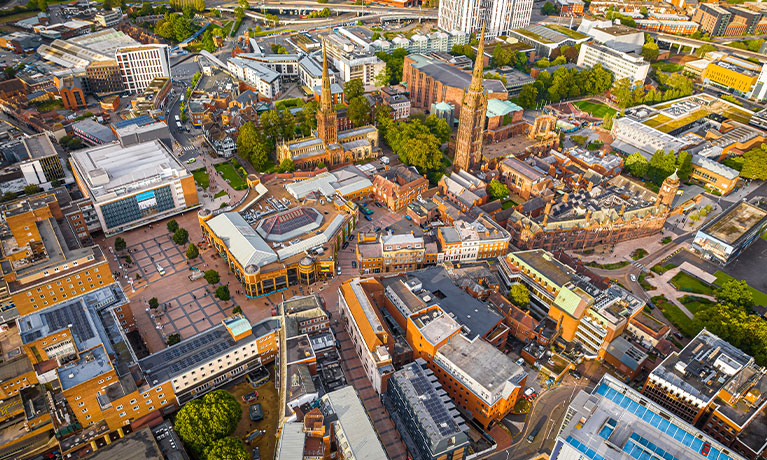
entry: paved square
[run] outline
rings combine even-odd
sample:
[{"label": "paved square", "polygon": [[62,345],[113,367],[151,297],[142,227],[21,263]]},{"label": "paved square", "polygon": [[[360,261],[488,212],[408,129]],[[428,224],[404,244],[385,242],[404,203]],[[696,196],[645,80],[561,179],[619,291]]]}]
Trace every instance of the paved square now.
[{"label": "paved square", "polygon": [[[134,262],[127,270],[128,275],[132,277],[139,273],[149,284],[159,281],[160,277],[157,268],[158,263],[165,272],[165,276],[169,276],[183,270],[184,264],[186,260],[185,247],[177,245],[172,241],[170,234],[165,234],[153,238],[136,243],[130,244],[130,255]],[[198,264],[206,263],[204,258],[201,254],[195,262]]]}]

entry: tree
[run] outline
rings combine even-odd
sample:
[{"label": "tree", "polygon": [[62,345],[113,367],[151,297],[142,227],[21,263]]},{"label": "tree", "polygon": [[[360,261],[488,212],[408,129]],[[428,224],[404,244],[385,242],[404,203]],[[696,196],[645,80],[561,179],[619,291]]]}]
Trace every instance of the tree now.
[{"label": "tree", "polygon": [[256,170],[261,171],[269,164],[269,158],[270,144],[264,137],[261,132],[257,129],[252,121],[248,121],[240,127],[239,133],[236,143],[238,153],[242,159],[246,159],[251,163]]},{"label": "tree", "polygon": [[659,55],[659,46],[653,41],[649,41],[644,44],[640,53],[647,61],[652,62],[656,61]]},{"label": "tree", "polygon": [[433,114],[431,114],[425,118],[425,124],[431,133],[435,135],[439,140],[443,144],[449,141],[452,130],[448,125],[446,119],[440,118]]},{"label": "tree", "polygon": [[187,249],[186,253],[186,257],[189,259],[193,259],[199,256],[199,251],[197,247],[194,243],[190,243]]},{"label": "tree", "polygon": [[687,181],[692,171],[691,156],[689,152],[683,150],[677,153],[676,162],[677,174],[681,182],[685,182]]},{"label": "tree", "polygon": [[409,52],[403,48],[397,48],[390,54],[384,51],[379,51],[376,55],[377,57],[386,63],[386,70],[390,78],[389,84],[399,84],[402,78],[402,71],[404,63],[404,58]]},{"label": "tree", "polygon": [[557,13],[557,9],[555,5],[548,1],[547,0],[541,10],[541,14],[548,16],[553,15]]},{"label": "tree", "polygon": [[360,78],[355,78],[348,81],[344,86],[343,91],[347,102],[364,94],[364,84]]},{"label": "tree", "polygon": [[[48,7],[48,3],[47,0],[37,0],[37,6],[39,10],[43,12],[47,12]],[[111,10],[111,5],[110,8]]]},{"label": "tree", "polygon": [[149,299],[148,304],[151,309],[155,309],[158,308],[159,304],[159,302],[157,298],[155,297],[151,297],[153,298]]},{"label": "tree", "polygon": [[249,9],[250,7],[250,6],[247,0],[238,0],[238,5],[244,9]]},{"label": "tree", "polygon": [[391,81],[391,75],[389,72],[388,68],[384,68],[383,70],[379,71],[375,78],[374,82],[376,86],[388,86]]},{"label": "tree", "polygon": [[238,314],[242,314],[242,308],[238,305],[233,308],[232,313],[234,315]]},{"label": "tree", "polygon": [[227,301],[231,298],[228,286],[224,285],[222,285],[217,288],[215,292],[216,297],[223,301]]},{"label": "tree", "polygon": [[648,174],[650,180],[658,186],[662,185],[663,181],[674,172],[676,165],[676,157],[673,152],[666,153],[663,149],[659,149],[652,157],[649,163]]},{"label": "tree", "polygon": [[501,67],[510,65],[513,61],[515,57],[514,52],[510,48],[501,46],[502,45],[497,45],[493,48],[492,57],[494,67]]},{"label": "tree", "polygon": [[614,117],[615,116],[610,113],[606,113],[603,118],[603,120],[601,124],[601,127],[607,130],[611,130],[613,125]]},{"label": "tree", "polygon": [[217,283],[221,280],[220,279],[219,273],[215,270],[211,269],[204,272],[204,277],[207,282],[212,285]]},{"label": "tree", "polygon": [[294,163],[291,159],[287,158],[286,159],[282,161],[278,167],[278,172],[282,173],[293,172],[294,172],[296,168]]},{"label": "tree", "polygon": [[170,233],[174,233],[178,230],[179,226],[177,222],[175,219],[171,219],[173,220],[168,221],[166,225],[169,232]]},{"label": "tree", "polygon": [[180,334],[176,333],[169,335],[166,343],[168,346],[172,346],[180,342],[181,338]]},{"label": "tree", "polygon": [[527,287],[521,284],[512,285],[508,294],[508,298],[514,305],[519,306],[525,306],[529,304],[530,300],[529,291]]},{"label": "tree", "polygon": [[645,157],[639,152],[635,152],[627,157],[624,163],[624,167],[628,172],[634,176],[639,178],[643,178],[647,174],[649,167],[649,163]]},{"label": "tree", "polygon": [[214,390],[201,398],[195,399],[185,404],[177,414],[174,428],[181,438],[192,450],[198,456],[203,455],[207,449],[215,445],[216,441],[231,435],[234,431],[242,415],[242,409],[236,399],[228,392],[224,390]]},{"label": "tree", "polygon": [[509,191],[508,187],[504,184],[493,178],[488,186],[488,192],[493,200],[503,199],[509,195]]},{"label": "tree", "polygon": [[224,437],[226,438],[216,440],[209,446],[205,449],[205,457],[209,460],[249,460],[251,457],[244,445],[241,439],[233,437]]},{"label": "tree", "polygon": [[29,184],[24,187],[24,191],[26,195],[32,195],[38,193],[42,190],[39,185],[35,184]]},{"label": "tree", "polygon": [[115,240],[114,245],[115,250],[120,251],[126,249],[127,245],[125,240],[121,237],[117,237]]},{"label": "tree", "polygon": [[537,105],[538,91],[533,85],[525,85],[520,92],[518,98],[518,102],[521,107],[528,109],[532,109]]},{"label": "tree", "polygon": [[767,165],[767,144],[762,144],[759,148],[753,149],[747,152],[743,156],[743,164],[741,172],[741,177],[749,179],[767,180],[767,168],[763,165]]},{"label": "tree", "polygon": [[747,310],[754,306],[754,301],[753,294],[746,281],[732,279],[728,279],[722,283],[721,287],[715,292],[715,295],[717,302],[743,308]]},{"label": "tree", "polygon": [[626,108],[634,105],[633,92],[631,88],[631,82],[627,77],[616,81],[610,91],[620,108]]},{"label": "tree", "polygon": [[370,122],[371,111],[369,102],[364,96],[357,96],[350,101],[347,111],[347,115],[354,127],[364,126]]},{"label": "tree", "polygon": [[178,245],[185,245],[188,241],[189,236],[188,231],[183,228],[179,228],[172,234],[172,240]]},{"label": "tree", "polygon": [[710,52],[717,51],[717,47],[711,44],[702,44],[695,52],[695,53],[698,57],[702,57],[706,54]]},{"label": "tree", "polygon": [[103,5],[104,12],[105,11],[111,11],[113,8],[113,4],[112,0],[104,0]]}]

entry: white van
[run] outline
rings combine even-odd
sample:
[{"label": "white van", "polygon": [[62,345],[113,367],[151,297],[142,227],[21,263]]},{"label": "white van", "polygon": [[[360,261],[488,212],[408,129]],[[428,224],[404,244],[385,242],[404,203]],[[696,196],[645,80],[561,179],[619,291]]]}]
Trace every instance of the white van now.
[{"label": "white van", "polygon": [[178,122],[180,122],[180,116],[178,115],[175,116],[175,121]]},{"label": "white van", "polygon": [[161,265],[160,264],[156,264],[157,271],[158,271],[161,276],[163,276],[165,275],[165,271]]}]

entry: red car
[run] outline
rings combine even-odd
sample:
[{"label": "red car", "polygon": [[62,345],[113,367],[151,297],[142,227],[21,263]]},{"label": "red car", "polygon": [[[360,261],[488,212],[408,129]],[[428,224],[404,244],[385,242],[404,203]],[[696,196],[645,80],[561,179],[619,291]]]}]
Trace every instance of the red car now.
[{"label": "red car", "polygon": [[257,391],[253,391],[245,394],[242,396],[242,400],[246,403],[250,403],[255,402],[258,396],[258,392]]},{"label": "red car", "polygon": [[705,442],[701,450],[701,455],[704,455],[702,456],[707,457],[709,454],[711,448],[711,444],[707,442]]}]

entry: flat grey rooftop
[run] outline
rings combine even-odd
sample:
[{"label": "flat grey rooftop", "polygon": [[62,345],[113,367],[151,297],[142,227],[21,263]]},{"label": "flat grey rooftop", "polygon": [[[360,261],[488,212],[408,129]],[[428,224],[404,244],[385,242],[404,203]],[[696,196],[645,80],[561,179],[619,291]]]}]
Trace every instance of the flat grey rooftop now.
[{"label": "flat grey rooftop", "polygon": [[462,335],[458,335],[440,348],[437,353],[447,359],[463,372],[489,392],[493,393],[501,391],[505,382],[510,382],[515,385],[519,385],[527,374],[511,357],[505,354],[488,342],[480,338],[470,341]]},{"label": "flat grey rooftop", "polygon": [[219,324],[201,333],[195,335],[175,345],[171,346],[140,360],[139,365],[150,383],[157,382],[163,382],[171,379],[203,364],[217,357],[225,354],[236,346],[254,341],[258,339],[252,334],[236,342],[224,324]]},{"label": "flat grey rooftop", "polygon": [[67,390],[104,374],[113,369],[112,365],[102,345],[81,354],[78,360],[56,369],[57,374],[63,390]]}]

